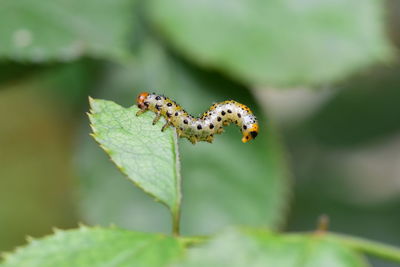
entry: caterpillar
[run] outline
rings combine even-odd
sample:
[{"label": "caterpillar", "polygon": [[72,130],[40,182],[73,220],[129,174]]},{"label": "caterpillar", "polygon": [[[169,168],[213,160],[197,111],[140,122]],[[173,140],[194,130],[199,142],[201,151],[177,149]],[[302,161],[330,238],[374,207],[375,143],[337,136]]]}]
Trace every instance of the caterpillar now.
[{"label": "caterpillar", "polygon": [[204,112],[200,118],[196,118],[187,113],[183,108],[174,101],[162,95],[144,92],[138,95],[137,100],[137,106],[141,109],[135,114],[138,116],[149,110],[156,113],[156,115],[153,121],[153,125],[157,123],[161,116],[165,117],[166,121],[161,130],[162,132],[171,125],[175,127],[179,137],[186,138],[193,144],[199,141],[204,141],[212,143],[215,134],[220,134],[224,131],[222,127],[234,122],[240,129],[243,135],[242,142],[245,143],[253,139],[258,135],[259,127],[257,119],[250,109],[246,106],[233,100],[224,101],[219,103],[213,104],[208,111]]}]

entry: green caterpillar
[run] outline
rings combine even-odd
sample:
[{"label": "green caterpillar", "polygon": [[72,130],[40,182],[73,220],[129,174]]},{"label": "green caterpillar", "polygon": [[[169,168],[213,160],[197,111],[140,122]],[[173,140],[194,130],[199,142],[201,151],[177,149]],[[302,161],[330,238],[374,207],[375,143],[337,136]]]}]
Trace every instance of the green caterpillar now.
[{"label": "green caterpillar", "polygon": [[137,116],[149,110],[155,112],[156,116],[153,122],[153,125],[163,116],[167,121],[162,128],[162,132],[171,125],[176,128],[178,136],[186,138],[193,144],[199,141],[203,141],[212,142],[215,134],[221,134],[224,126],[234,123],[239,126],[243,135],[242,142],[245,143],[253,139],[258,135],[259,127],[257,119],[250,109],[246,106],[233,100],[220,102],[212,105],[208,111],[204,112],[200,118],[195,118],[187,113],[182,107],[175,102],[165,96],[143,92],[137,96],[137,105],[141,110],[137,112]]}]

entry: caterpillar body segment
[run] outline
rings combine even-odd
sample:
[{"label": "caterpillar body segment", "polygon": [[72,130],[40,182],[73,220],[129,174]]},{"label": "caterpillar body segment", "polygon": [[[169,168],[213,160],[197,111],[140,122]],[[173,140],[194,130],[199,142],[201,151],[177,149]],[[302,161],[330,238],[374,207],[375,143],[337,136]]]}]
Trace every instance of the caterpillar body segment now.
[{"label": "caterpillar body segment", "polygon": [[253,139],[258,135],[259,127],[257,119],[250,109],[246,106],[233,100],[224,101],[211,106],[209,110],[203,113],[201,117],[196,118],[187,113],[183,108],[174,101],[164,96],[152,93],[143,92],[137,96],[137,106],[141,109],[136,113],[139,115],[149,110],[156,113],[156,117],[153,121],[154,125],[162,115],[166,119],[166,123],[162,127],[163,132],[167,127],[172,126],[176,128],[177,134],[181,137],[186,138],[193,144],[200,141],[204,141],[212,143],[215,134],[221,134],[224,126],[234,123],[239,127],[242,133],[242,142],[245,143]]}]

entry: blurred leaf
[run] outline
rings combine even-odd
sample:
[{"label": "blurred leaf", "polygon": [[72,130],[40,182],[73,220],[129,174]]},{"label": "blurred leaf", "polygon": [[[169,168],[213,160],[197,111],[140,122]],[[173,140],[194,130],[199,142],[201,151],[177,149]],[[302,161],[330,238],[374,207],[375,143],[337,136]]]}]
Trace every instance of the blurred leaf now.
[{"label": "blurred leaf", "polygon": [[376,140],[399,132],[400,128],[400,107],[399,103],[400,99],[400,69],[398,65],[394,67],[383,67],[374,69],[359,75],[348,81],[342,87],[340,91],[307,121],[303,126],[308,127],[312,134],[321,142],[328,145],[337,146],[345,146],[358,145]]},{"label": "blurred leaf", "polygon": [[183,248],[180,242],[174,238],[158,234],[153,234],[133,232],[114,228],[108,229],[82,227],[78,230],[64,231],[58,230],[55,235],[50,236],[37,240],[32,240],[27,246],[16,249],[16,252],[7,256],[5,262],[2,266],[22,266],[26,267],[33,266],[48,267],[59,266],[142,266],[166,266],[181,256],[183,252]]},{"label": "blurred leaf", "polygon": [[[293,168],[296,172],[297,180],[292,202],[297,204],[291,209],[290,220],[286,229],[293,231],[307,231],[310,227],[321,214],[328,214],[331,219],[330,228],[336,232],[349,233],[374,240],[378,240],[400,246],[400,228],[400,213],[397,212],[400,205],[400,197],[396,196],[392,199],[378,200],[374,199],[375,192],[385,192],[381,185],[386,186],[387,180],[380,178],[376,178],[376,183],[370,184],[367,177],[363,176],[356,178],[354,173],[350,174],[339,164],[335,160],[344,154],[329,155],[320,151],[309,151],[305,150],[296,152],[304,157],[297,156]],[[365,181],[364,189],[358,185],[357,181]],[[382,163],[375,160],[376,164]],[[314,146],[309,143],[309,147]],[[364,171],[369,172],[369,168]],[[302,171],[298,170],[305,167]]]},{"label": "blurred leaf", "polygon": [[136,112],[140,110],[136,105],[126,109],[110,101],[98,100],[90,99],[91,112],[89,116],[95,139],[111,158],[121,171],[127,175],[129,179],[146,192],[169,207],[172,212],[179,210],[180,202],[180,180],[179,155],[177,154],[176,137],[172,128],[161,133],[161,126],[166,120],[159,121],[157,125],[153,126],[151,122],[153,114],[147,113],[140,116],[136,116]]},{"label": "blurred leaf", "polygon": [[324,266],[335,267],[363,267],[368,266],[364,260],[357,254],[339,243],[327,240],[319,236],[293,235],[281,235],[263,231],[249,230],[245,232],[234,231],[232,230],[218,236],[202,247],[189,250],[187,257],[183,264],[177,265],[186,267],[219,266],[240,267],[244,266],[255,267],[259,266],[288,267],[320,267]]},{"label": "blurred leaf", "polygon": [[3,84],[8,82],[18,80],[16,79],[21,80],[21,78],[24,78],[24,75],[35,73],[33,72],[38,69],[38,67],[32,64],[19,64],[14,62],[10,62],[6,61],[7,62],[0,62],[0,70],[1,68],[0,77],[0,84],[3,85]]},{"label": "blurred leaf", "polygon": [[44,88],[51,92],[46,92],[49,96],[53,96],[55,101],[59,103],[64,103],[71,113],[79,113],[79,115],[84,116],[83,111],[83,107],[87,105],[87,97],[89,93],[93,88],[99,78],[104,64],[98,61],[85,58],[67,63],[50,65],[48,69],[38,75]]},{"label": "blurred leaf", "polygon": [[307,0],[301,1],[286,0],[254,1],[222,1],[152,0],[148,8],[150,17],[154,23],[180,52],[184,53],[191,59],[203,65],[223,70],[236,79],[240,79],[251,85],[283,86],[322,83],[342,78],[358,68],[389,56],[388,44],[384,35],[382,1],[368,0],[356,0],[350,1],[342,0],[320,1]]},{"label": "blurred leaf", "polygon": [[1,38],[0,49],[0,57],[18,61],[41,62],[52,60],[69,61],[85,55],[104,58],[120,58],[127,56],[128,42],[128,36],[131,28],[133,3],[129,0],[105,0],[100,2],[95,0],[84,1],[74,0],[45,0],[41,1],[27,0],[3,0],[0,4],[0,34]]},{"label": "blurred leaf", "polygon": [[[109,76],[101,82],[103,90],[96,96],[115,100],[119,103],[132,104],[138,93],[152,87],[156,92],[165,94],[181,103],[190,113],[204,112],[215,101],[220,101],[232,98],[250,106],[260,118],[262,130],[255,142],[248,144],[241,143],[238,128],[228,127],[226,132],[217,138],[213,144],[200,143],[193,146],[186,140],[180,140],[184,194],[183,202],[182,223],[183,232],[187,234],[201,234],[213,232],[227,225],[234,224],[261,225],[277,227],[284,217],[288,199],[288,171],[281,146],[274,131],[273,125],[266,126],[262,114],[246,88],[213,73],[205,72],[180,61],[172,56],[156,43],[147,39],[139,49],[137,59],[130,65],[110,67]],[[81,174],[83,182],[83,202],[82,213],[91,223],[102,222],[112,222],[136,229],[166,229],[165,213],[162,213],[139,195],[132,196],[130,192],[113,181],[113,179],[121,179],[113,172],[107,171],[103,159],[91,163],[87,161],[99,159],[98,151],[85,144],[78,151]],[[122,205],[107,203],[107,208],[101,209],[94,207],[101,198],[118,200]],[[101,174],[94,169],[102,164],[104,169]],[[122,199],[134,199],[130,207]],[[147,213],[143,206],[151,208]],[[96,214],[92,213],[92,208],[96,209]],[[109,217],[110,213],[117,217]],[[138,88],[138,92],[131,89]]]},{"label": "blurred leaf", "polygon": [[27,234],[38,236],[48,234],[53,226],[64,227],[71,227],[77,223],[71,194],[73,173],[71,167],[68,163],[70,159],[73,133],[73,125],[59,109],[60,101],[56,104],[43,92],[40,79],[35,78],[8,84],[0,88],[0,153],[0,251],[9,249],[24,242]]}]

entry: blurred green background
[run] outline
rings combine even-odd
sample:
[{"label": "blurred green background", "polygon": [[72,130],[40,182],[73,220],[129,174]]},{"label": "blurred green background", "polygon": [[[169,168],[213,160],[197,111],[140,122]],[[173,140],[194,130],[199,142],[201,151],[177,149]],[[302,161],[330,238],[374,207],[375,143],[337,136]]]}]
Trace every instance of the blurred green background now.
[{"label": "blurred green background", "polygon": [[[232,98],[250,106],[262,121],[260,137],[251,144],[241,145],[239,131],[233,126],[213,144],[192,145],[186,140],[180,140],[184,185],[183,234],[211,234],[231,224],[264,225],[276,229],[301,231],[314,229],[317,217],[327,213],[331,220],[330,230],[364,237],[400,246],[400,65],[397,48],[400,43],[400,1],[347,0],[317,1],[308,0],[296,1],[209,1],[69,0],[3,0],[0,5],[0,251],[7,251],[25,242],[26,235],[37,237],[52,233],[52,227],[73,228],[80,222],[104,225],[115,224],[129,229],[170,232],[170,220],[168,211],[136,188],[121,175],[91,138],[86,113],[88,96],[113,100],[126,107],[134,104],[136,95],[142,91],[163,93],[174,99],[193,114],[200,114],[214,102]],[[395,266],[388,263],[373,260],[374,266]]]}]

